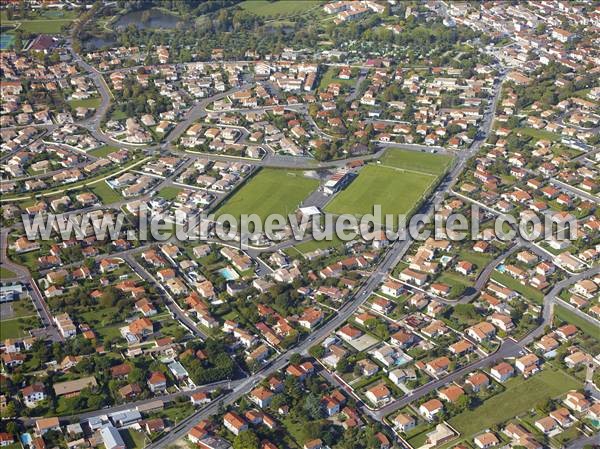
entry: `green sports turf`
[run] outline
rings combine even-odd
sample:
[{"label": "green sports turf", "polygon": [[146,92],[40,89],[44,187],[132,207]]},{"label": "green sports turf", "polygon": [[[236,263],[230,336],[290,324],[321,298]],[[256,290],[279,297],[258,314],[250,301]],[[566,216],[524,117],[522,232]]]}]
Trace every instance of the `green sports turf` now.
[{"label": "green sports turf", "polygon": [[373,213],[373,206],[379,204],[382,210],[382,214],[409,214],[423,197],[428,188],[435,182],[437,176],[404,171],[388,167],[369,165],[362,169],[358,176],[346,189],[342,191],[326,206],[325,211],[335,214],[352,214],[358,216]]},{"label": "green sports turf", "polygon": [[231,214],[239,220],[240,214],[257,214],[263,221],[269,214],[281,214],[286,216],[295,211],[306,197],[317,188],[319,184],[317,180],[304,177],[302,171],[293,171],[282,169],[263,169],[246,183],[225,202],[223,206],[216,211],[215,216],[218,217],[224,214]]}]

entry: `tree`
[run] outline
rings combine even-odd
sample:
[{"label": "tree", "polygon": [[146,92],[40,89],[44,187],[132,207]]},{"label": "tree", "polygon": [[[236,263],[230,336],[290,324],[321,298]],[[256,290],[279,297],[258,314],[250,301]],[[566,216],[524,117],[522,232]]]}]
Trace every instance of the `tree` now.
[{"label": "tree", "polygon": [[18,425],[16,422],[12,421],[6,425],[6,431],[9,433],[13,435],[16,435],[18,432]]},{"label": "tree", "polygon": [[309,354],[313,357],[318,359],[323,357],[325,353],[325,349],[323,346],[319,345],[315,345],[309,349]]},{"label": "tree", "polygon": [[235,437],[233,444],[233,449],[259,449],[259,439],[253,431],[249,430],[245,430]]},{"label": "tree", "polygon": [[301,361],[301,356],[299,353],[295,353],[290,356],[290,363],[296,365],[300,363]]},{"label": "tree", "polygon": [[341,373],[343,373],[347,372],[349,365],[348,361],[346,357],[343,357],[343,358],[339,360],[336,366],[336,370]]},{"label": "tree", "polygon": [[314,394],[310,394],[306,396],[303,407],[304,410],[307,414],[309,418],[313,420],[320,419],[322,411],[320,401],[318,397]]}]

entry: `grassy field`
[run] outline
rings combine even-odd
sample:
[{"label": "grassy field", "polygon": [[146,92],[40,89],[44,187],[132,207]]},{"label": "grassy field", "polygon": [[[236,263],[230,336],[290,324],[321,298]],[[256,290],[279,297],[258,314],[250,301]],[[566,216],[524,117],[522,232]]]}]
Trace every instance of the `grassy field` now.
[{"label": "grassy field", "polygon": [[27,336],[28,330],[41,326],[32,302],[28,299],[22,299],[3,304],[0,311],[2,314],[0,324],[0,341],[9,338],[17,338]]},{"label": "grassy field", "polygon": [[460,431],[463,436],[471,435],[523,413],[548,399],[559,396],[570,390],[580,388],[582,384],[561,371],[546,369],[526,380],[520,377],[509,380],[505,385],[506,390],[484,402],[481,406],[452,418],[449,422],[453,427]]},{"label": "grassy field", "polygon": [[309,253],[318,249],[337,248],[343,245],[345,242],[342,240],[334,233],[331,240],[324,239],[319,241],[315,240],[311,240],[306,242],[300,243],[294,247],[297,250],[302,253]]},{"label": "grassy field", "polygon": [[110,204],[118,201],[123,199],[122,195],[117,191],[108,186],[104,180],[93,185],[90,189],[102,202],[104,204]]},{"label": "grassy field", "polygon": [[6,11],[2,10],[0,17],[3,26],[8,26],[12,25],[27,33],[58,34],[62,32],[63,27],[68,27],[78,15],[78,12],[74,11],[51,9],[44,9],[35,11],[29,10],[26,17],[20,18],[17,13],[13,16],[12,20],[8,20]]},{"label": "grassy field", "polygon": [[349,85],[353,85],[357,80],[349,79],[351,80],[340,79],[336,77],[340,69],[339,67],[329,67],[327,71],[323,75],[319,85],[319,89],[326,89],[329,84],[333,82],[338,83],[342,85],[346,84]]},{"label": "grassy field", "polygon": [[296,210],[301,202],[313,191],[318,187],[318,181],[304,177],[303,172],[273,169],[263,169],[245,184],[235,193],[216,211],[215,216],[230,214],[238,218],[242,214],[256,214],[264,220],[269,214],[281,214],[286,216]]},{"label": "grassy field", "polygon": [[89,151],[89,154],[98,158],[105,157],[109,154],[118,151],[118,148],[113,146],[105,145],[96,149]]},{"label": "grassy field", "polygon": [[256,15],[265,17],[286,16],[290,16],[304,12],[321,4],[321,1],[309,0],[284,0],[273,2],[265,0],[248,0],[238,4],[241,8],[248,12]]},{"label": "grassy field", "polygon": [[158,193],[158,197],[159,196],[167,200],[172,200],[176,198],[179,193],[183,190],[182,188],[170,186],[171,187],[165,187],[161,189]]},{"label": "grassy field", "polygon": [[101,98],[99,97],[92,97],[92,98],[77,100],[71,100],[68,102],[72,108],[84,107],[87,108],[97,108],[101,103]]},{"label": "grassy field", "polygon": [[[379,166],[369,165],[362,169],[358,177],[344,190],[337,195],[326,207],[326,211],[335,214],[353,214],[359,216],[373,213],[373,206],[379,204],[382,210],[382,214],[407,214],[411,212],[417,202],[421,200],[426,191],[436,181],[436,176],[411,172],[402,172],[397,169]],[[397,216],[394,220],[394,227],[397,222]]]},{"label": "grassy field", "polygon": [[559,134],[548,131],[531,128],[514,128],[513,132],[532,137],[532,138],[536,140],[541,140],[545,139],[551,141],[560,141],[561,137]]},{"label": "grassy field", "polygon": [[31,327],[26,326],[21,323],[20,319],[15,318],[10,320],[4,320],[0,321],[0,339],[4,340],[8,338],[19,338],[27,336],[27,330]]},{"label": "grassy field", "polygon": [[483,254],[468,250],[464,250],[460,251],[459,256],[461,260],[465,260],[470,262],[476,265],[476,273],[479,274],[487,265],[493,258],[490,254]]},{"label": "grassy field", "polygon": [[435,280],[438,282],[449,285],[451,287],[450,298],[455,298],[460,295],[464,292],[466,288],[470,287],[473,283],[466,277],[458,273],[449,271],[445,271]]},{"label": "grassy field", "polygon": [[146,437],[144,433],[133,429],[121,429],[120,433],[128,449],[140,449],[145,447]]},{"label": "grassy field", "polygon": [[16,274],[10,270],[6,268],[2,267],[0,267],[0,279],[3,279],[12,278],[16,276]]},{"label": "grassy field", "polygon": [[580,317],[571,311],[565,308],[566,307],[556,306],[554,310],[555,314],[559,319],[574,325],[584,333],[588,335],[593,338],[600,339],[599,334],[598,328],[591,323]]},{"label": "grassy field", "polygon": [[491,274],[491,279],[492,279],[508,288],[516,291],[526,298],[531,300],[539,304],[542,304],[544,295],[542,291],[536,289],[530,286],[524,285],[517,280],[496,270]]},{"label": "grassy field", "polygon": [[387,150],[381,160],[382,164],[398,168],[417,171],[439,175],[445,172],[452,160],[452,156],[434,154],[407,150],[395,149],[392,148]]},{"label": "grassy field", "polygon": [[59,34],[63,31],[63,27],[68,27],[73,21],[69,19],[40,19],[38,20],[28,20],[20,22],[18,29],[30,33],[57,34]]}]

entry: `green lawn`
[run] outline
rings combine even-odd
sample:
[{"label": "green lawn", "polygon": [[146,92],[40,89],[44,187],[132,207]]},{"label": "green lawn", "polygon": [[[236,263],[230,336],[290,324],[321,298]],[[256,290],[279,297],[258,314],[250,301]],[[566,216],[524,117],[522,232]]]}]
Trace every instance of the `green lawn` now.
[{"label": "green lawn", "polygon": [[128,116],[126,112],[120,109],[114,109],[110,114],[110,120],[125,120]]},{"label": "green lawn", "polygon": [[524,135],[529,136],[536,140],[544,140],[542,139],[553,141],[560,141],[561,137],[559,134],[548,131],[531,128],[516,128],[512,131]]},{"label": "green lawn", "polygon": [[179,193],[183,190],[182,188],[170,186],[171,187],[165,187],[161,189],[158,193],[158,195],[166,200],[172,200],[176,198]]},{"label": "green lawn", "polygon": [[516,291],[524,297],[533,301],[539,304],[542,304],[544,295],[543,292],[530,286],[522,284],[517,280],[508,275],[495,270],[491,275],[491,279],[492,279],[508,288]]},{"label": "green lawn", "polygon": [[543,371],[526,380],[520,377],[509,380],[505,385],[505,391],[487,400],[479,407],[451,418],[449,422],[453,427],[460,431],[463,436],[472,435],[485,429],[501,423],[511,418],[523,413],[548,399],[559,396],[570,390],[580,388],[582,384],[564,372],[545,368]]},{"label": "green lawn", "polygon": [[3,279],[12,278],[16,276],[16,274],[10,270],[6,268],[2,267],[0,267],[0,279]]},{"label": "green lawn", "polygon": [[470,279],[456,272],[449,271],[445,271],[434,281],[437,282],[449,285],[451,287],[451,291],[449,295],[450,298],[456,298],[464,292],[466,288],[472,286],[473,284]]},{"label": "green lawn", "polygon": [[268,168],[262,170],[245,184],[236,192],[216,211],[215,216],[230,214],[239,219],[240,214],[256,214],[264,220],[269,214],[281,214],[286,216],[294,212],[305,198],[318,187],[319,181],[304,177],[302,171],[292,171]]},{"label": "green lawn", "polygon": [[38,318],[35,314],[24,318],[16,318],[8,320],[4,320],[0,321],[0,340],[4,340],[8,338],[19,338],[28,336],[28,330],[39,327],[40,323]]},{"label": "green lawn", "polygon": [[346,84],[349,85],[353,85],[356,81],[352,79],[347,80],[338,78],[336,77],[340,70],[340,67],[329,67],[322,77],[319,85],[319,89],[327,89],[328,85],[333,82],[338,83],[342,85]]},{"label": "green lawn", "polygon": [[576,326],[580,330],[591,337],[596,339],[600,339],[599,332],[598,328],[591,323],[580,317],[573,312],[565,308],[560,306],[556,306],[554,310],[555,315],[561,320],[567,322]]},{"label": "green lawn", "polygon": [[19,30],[30,33],[57,34],[61,34],[63,27],[68,27],[73,21],[69,19],[37,19],[35,20],[28,20],[20,22]]},{"label": "green lawn", "polygon": [[491,255],[478,253],[466,249],[459,252],[459,256],[461,260],[465,260],[472,263],[476,265],[476,270],[477,274],[481,272],[493,258]]},{"label": "green lawn", "polygon": [[362,169],[358,176],[346,189],[341,192],[325,207],[326,211],[335,214],[353,214],[359,216],[367,214],[373,214],[373,205],[381,205],[383,222],[386,213],[395,215],[393,223],[396,227],[398,214],[410,214],[417,202],[421,200],[428,189],[436,181],[436,176],[411,172],[407,172],[392,168],[372,165],[368,165]]},{"label": "green lawn", "polygon": [[315,240],[312,240],[298,244],[294,248],[302,253],[309,253],[318,249],[338,248],[339,247],[346,243],[342,240],[334,233],[331,240],[324,239],[319,241]]},{"label": "green lawn", "polygon": [[93,156],[100,158],[105,157],[109,154],[118,151],[118,148],[113,146],[108,145],[104,145],[96,149],[87,152]]},{"label": "green lawn", "polygon": [[20,324],[19,319],[13,319],[7,320],[0,321],[0,339],[4,340],[7,338],[17,338],[26,336],[26,332],[22,325]]},{"label": "green lawn", "polygon": [[104,180],[93,185],[90,189],[102,202],[104,204],[110,204],[118,201],[124,198],[122,196],[118,191],[112,189]]},{"label": "green lawn", "polygon": [[445,172],[452,160],[452,156],[443,155],[391,148],[386,151],[380,162],[385,165],[403,169],[424,172],[439,175]]},{"label": "green lawn", "polygon": [[309,0],[283,0],[274,2],[265,0],[247,0],[238,5],[244,10],[253,14],[265,17],[284,16],[289,16],[294,15],[315,7],[322,3],[321,1]]},{"label": "green lawn", "polygon": [[101,98],[99,97],[92,97],[92,98],[77,100],[71,100],[68,102],[72,108],[84,107],[87,108],[97,108],[101,103]]},{"label": "green lawn", "polygon": [[144,433],[133,429],[123,429],[119,431],[127,448],[130,449],[141,449],[145,447],[145,443],[146,437]]}]

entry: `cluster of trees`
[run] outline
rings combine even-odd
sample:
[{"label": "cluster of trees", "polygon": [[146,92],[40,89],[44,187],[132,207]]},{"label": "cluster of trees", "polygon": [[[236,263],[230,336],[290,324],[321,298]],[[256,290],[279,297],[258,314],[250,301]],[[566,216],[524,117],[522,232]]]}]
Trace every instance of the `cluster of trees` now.
[{"label": "cluster of trees", "polygon": [[[453,56],[445,54],[454,49],[455,45],[471,40],[480,36],[477,32],[465,27],[447,27],[442,23],[441,19],[427,20],[422,16],[416,17],[411,15],[402,23],[400,32],[395,32],[383,27],[385,14],[379,15],[373,14],[363,20],[351,23],[344,26],[337,26],[332,23],[326,28],[331,39],[339,46],[352,41],[358,41],[362,44],[369,44],[373,48],[402,48],[402,55],[410,62],[416,62],[425,58],[431,59],[435,65],[444,65],[451,62]],[[474,62],[465,61],[456,65],[472,66]]]},{"label": "cluster of trees", "polygon": [[182,362],[195,384],[200,385],[233,378],[236,368],[234,360],[226,351],[225,345],[221,342],[210,340],[204,345],[196,343],[190,346],[194,351],[201,349],[208,355],[207,359],[202,361],[193,355],[186,356],[182,358]]},{"label": "cluster of trees", "polygon": [[[193,54],[202,60],[210,59],[212,48],[223,48],[226,59],[241,58],[247,50],[255,50],[263,53],[278,52],[289,46],[298,47],[316,47],[318,38],[317,25],[303,17],[296,17],[293,22],[282,25],[266,24],[264,18],[234,6],[238,2],[225,0],[207,2],[187,1],[121,1],[113,8],[105,7],[97,18],[107,18],[121,11],[147,10],[152,7],[167,9],[179,15],[186,25],[174,28],[166,35],[163,30],[131,26],[112,35],[122,45],[128,46],[141,45],[148,46],[168,44],[174,49],[179,49],[178,58],[183,62],[191,60]],[[79,38],[83,40],[92,37],[92,34],[80,27],[77,32]]]},{"label": "cluster of trees", "polygon": [[152,84],[145,88],[138,83],[132,78],[127,78],[123,84],[123,89],[118,95],[118,102],[128,117],[138,116],[147,113],[157,115],[170,109],[171,104],[171,100],[166,97],[161,95],[156,87]]}]

